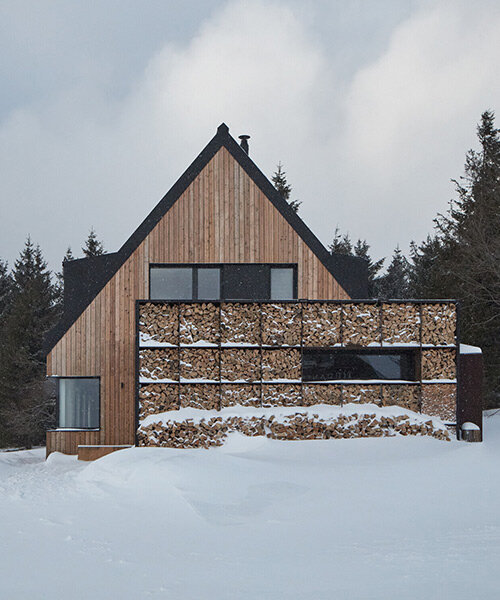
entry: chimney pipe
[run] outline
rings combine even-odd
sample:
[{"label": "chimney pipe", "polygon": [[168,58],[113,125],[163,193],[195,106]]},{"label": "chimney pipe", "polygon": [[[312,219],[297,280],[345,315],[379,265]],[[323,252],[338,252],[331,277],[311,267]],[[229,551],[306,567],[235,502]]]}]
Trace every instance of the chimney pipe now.
[{"label": "chimney pipe", "polygon": [[249,148],[248,139],[250,139],[250,136],[248,135],[240,135],[239,137],[240,141],[241,139],[240,146],[248,155],[249,153]]}]

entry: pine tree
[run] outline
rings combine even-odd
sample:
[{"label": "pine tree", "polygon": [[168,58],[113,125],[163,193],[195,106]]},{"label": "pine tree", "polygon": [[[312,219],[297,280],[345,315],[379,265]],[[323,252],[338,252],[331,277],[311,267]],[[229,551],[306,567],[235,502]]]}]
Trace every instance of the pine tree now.
[{"label": "pine tree", "polygon": [[385,258],[380,259],[377,261],[373,261],[369,253],[370,247],[365,240],[358,239],[353,249],[354,256],[361,258],[367,261],[368,267],[368,291],[369,297],[375,297],[377,294],[377,286],[378,274],[383,265]]},{"label": "pine tree", "polygon": [[35,443],[43,443],[44,434],[53,414],[53,407],[48,404],[43,394],[45,366],[45,358],[42,351],[43,337],[54,324],[55,310],[55,291],[51,281],[51,275],[43,258],[40,248],[34,245],[28,238],[12,273],[13,280],[12,299],[5,318],[3,342],[0,349],[0,405],[2,421],[9,432],[11,442],[24,444],[28,447]]},{"label": "pine tree", "polygon": [[410,247],[409,297],[422,299],[429,298],[445,298],[450,296],[448,291],[449,285],[447,284],[443,267],[444,250],[442,242],[438,236],[432,236],[428,235],[425,241],[418,245],[412,241]]},{"label": "pine tree", "polygon": [[[55,274],[56,281],[55,285],[56,299],[57,311],[59,314],[62,313],[63,308],[64,292],[64,280],[63,269]],[[62,263],[63,267],[66,262],[71,261],[75,259],[72,253],[71,247],[69,245],[63,258]]]},{"label": "pine tree", "polygon": [[273,175],[271,179],[276,189],[280,194],[288,203],[293,210],[297,213],[300,206],[302,202],[298,200],[290,200],[290,197],[292,189],[288,183],[286,178],[286,174],[280,161],[277,166],[277,170]]},{"label": "pine tree", "polygon": [[6,311],[10,303],[10,298],[12,291],[12,278],[8,270],[8,264],[0,259],[0,334],[1,336],[2,325],[5,317]]},{"label": "pine tree", "polygon": [[348,233],[341,236],[338,225],[335,230],[334,237],[332,243],[327,247],[332,255],[337,254],[352,256],[353,254],[353,247],[352,242]]},{"label": "pine tree", "polygon": [[481,148],[479,152],[471,150],[467,153],[463,177],[456,184],[457,198],[451,202],[447,214],[438,216],[435,222],[443,248],[442,269],[444,278],[447,283],[449,295],[460,299],[462,308],[461,329],[462,339],[483,348],[488,406],[500,405],[500,130],[494,127],[494,114],[487,110],[482,116],[477,132]]},{"label": "pine tree", "polygon": [[95,232],[93,228],[91,228],[88,237],[82,250],[85,256],[86,257],[99,256],[104,254],[104,247],[102,242],[98,240]]},{"label": "pine tree", "polygon": [[409,294],[409,265],[408,261],[398,246],[395,250],[390,264],[386,273],[378,279],[377,286],[378,295],[387,299],[397,299],[408,298]]}]

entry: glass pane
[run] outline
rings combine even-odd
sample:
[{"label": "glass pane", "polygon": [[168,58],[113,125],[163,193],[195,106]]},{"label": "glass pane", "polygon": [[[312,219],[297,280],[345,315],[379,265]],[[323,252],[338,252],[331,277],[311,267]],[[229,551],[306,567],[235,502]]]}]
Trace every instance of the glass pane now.
[{"label": "glass pane", "polygon": [[294,288],[293,284],[294,272],[293,268],[271,268],[271,300],[289,300],[294,298]]},{"label": "glass pane", "polygon": [[204,300],[216,300],[220,299],[220,268],[198,268],[198,289],[197,298]]},{"label": "glass pane", "polygon": [[59,380],[59,427],[68,428],[99,428],[99,380],[96,378],[64,378]]},{"label": "glass pane", "polygon": [[415,355],[411,352],[403,352],[381,353],[343,350],[335,351],[312,350],[304,349],[303,360],[303,375],[305,381],[351,380],[366,380],[370,379],[385,380],[402,380],[411,381],[415,380]]},{"label": "glass pane", "polygon": [[150,299],[178,300],[189,300],[193,299],[192,279],[192,269],[183,267],[179,268],[175,267],[152,267],[150,270]]}]

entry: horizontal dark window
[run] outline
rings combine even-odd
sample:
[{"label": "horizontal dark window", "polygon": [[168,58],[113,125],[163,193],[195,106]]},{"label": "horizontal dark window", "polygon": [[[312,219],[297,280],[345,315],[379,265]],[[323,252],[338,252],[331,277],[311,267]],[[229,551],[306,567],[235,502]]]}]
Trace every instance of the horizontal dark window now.
[{"label": "horizontal dark window", "polygon": [[352,350],[348,349],[328,350],[305,348],[303,352],[303,381],[359,380],[401,380],[412,381],[416,380],[416,357],[414,350],[388,351],[377,349],[360,349]]},{"label": "horizontal dark window", "polygon": [[100,387],[99,378],[76,377],[78,378],[62,378],[58,379],[58,427],[63,428],[88,429],[99,429]]},{"label": "horizontal dark window", "polygon": [[150,270],[150,299],[159,300],[288,300],[297,299],[297,268],[293,265],[269,264],[237,264],[205,265],[151,265]]}]

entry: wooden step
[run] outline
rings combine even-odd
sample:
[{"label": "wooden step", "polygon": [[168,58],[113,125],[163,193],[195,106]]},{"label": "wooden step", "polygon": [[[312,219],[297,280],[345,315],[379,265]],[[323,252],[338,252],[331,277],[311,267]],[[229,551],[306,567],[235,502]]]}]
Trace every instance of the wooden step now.
[{"label": "wooden step", "polygon": [[130,445],[78,445],[78,460],[87,461],[91,461],[96,460],[106,455],[118,450],[121,450],[133,447]]}]

